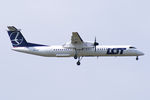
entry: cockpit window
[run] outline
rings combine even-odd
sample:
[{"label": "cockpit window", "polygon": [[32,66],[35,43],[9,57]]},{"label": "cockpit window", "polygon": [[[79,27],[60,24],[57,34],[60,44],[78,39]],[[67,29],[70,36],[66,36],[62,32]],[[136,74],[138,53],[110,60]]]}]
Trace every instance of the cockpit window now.
[{"label": "cockpit window", "polygon": [[134,47],[128,47],[131,49],[137,49]]}]

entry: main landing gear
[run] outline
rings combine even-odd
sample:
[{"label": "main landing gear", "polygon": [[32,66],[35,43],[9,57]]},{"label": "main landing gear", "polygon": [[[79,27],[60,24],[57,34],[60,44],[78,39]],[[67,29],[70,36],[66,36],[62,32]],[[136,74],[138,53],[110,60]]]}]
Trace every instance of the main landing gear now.
[{"label": "main landing gear", "polygon": [[77,53],[74,57],[74,59],[77,59]]},{"label": "main landing gear", "polygon": [[74,59],[77,59],[78,55],[77,57],[77,50],[75,48],[75,52]]},{"label": "main landing gear", "polygon": [[83,57],[76,57],[78,58],[77,64],[78,66],[82,63],[79,62],[81,61]]},{"label": "main landing gear", "polygon": [[77,63],[76,63],[78,66],[81,65],[80,61],[81,61],[83,57],[78,55],[78,53],[79,51],[75,49],[75,52],[74,59],[78,59]]},{"label": "main landing gear", "polygon": [[77,65],[80,65],[81,64],[79,60],[77,63]]},{"label": "main landing gear", "polygon": [[80,61],[81,61],[83,57],[81,57],[76,55],[75,54],[74,59],[78,59],[77,63],[75,63],[79,66],[81,64]]}]

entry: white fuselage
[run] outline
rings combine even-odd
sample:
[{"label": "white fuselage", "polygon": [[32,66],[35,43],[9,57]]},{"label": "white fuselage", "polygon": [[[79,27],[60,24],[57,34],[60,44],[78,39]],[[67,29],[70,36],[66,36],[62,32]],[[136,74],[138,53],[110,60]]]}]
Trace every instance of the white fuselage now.
[{"label": "white fuselage", "polygon": [[138,56],[145,55],[140,51],[135,48],[136,47],[131,46],[119,45],[121,46],[115,45],[110,45],[112,46],[106,45],[99,45],[99,44],[96,40],[96,36],[94,42],[84,41],[83,40],[78,33],[79,32],[72,32],[71,41],[64,44],[65,45],[57,46],[50,46],[39,44],[27,42],[22,34],[19,29],[18,29],[13,26],[8,26],[8,31],[7,31],[11,41],[13,48],[14,51],[22,52],[25,53],[30,54],[47,57],[73,57],[78,60],[77,63],[77,65],[80,65],[80,60],[81,62],[82,57],[107,56],[136,56],[136,60],[138,60]]},{"label": "white fuselage", "polygon": [[130,46],[114,46],[100,45],[102,46],[97,46],[96,49],[96,53],[94,48],[90,48],[76,49],[66,48],[63,46],[44,46],[28,47],[16,47],[11,50],[14,50],[20,52],[36,55],[48,57],[74,57],[77,52],[78,56],[88,57],[89,56],[139,56],[144,55],[144,54],[135,48],[130,48]]}]

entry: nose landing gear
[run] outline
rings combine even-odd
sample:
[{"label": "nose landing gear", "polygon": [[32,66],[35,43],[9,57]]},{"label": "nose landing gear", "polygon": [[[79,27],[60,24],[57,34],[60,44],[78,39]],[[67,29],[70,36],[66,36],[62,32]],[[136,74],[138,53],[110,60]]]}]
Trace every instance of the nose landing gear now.
[{"label": "nose landing gear", "polygon": [[136,58],[137,62],[139,59],[138,55]]}]

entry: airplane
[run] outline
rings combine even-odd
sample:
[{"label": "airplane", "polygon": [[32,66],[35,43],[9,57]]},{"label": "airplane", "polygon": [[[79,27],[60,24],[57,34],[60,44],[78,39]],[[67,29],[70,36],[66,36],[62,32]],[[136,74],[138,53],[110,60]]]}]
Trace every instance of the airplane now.
[{"label": "airplane", "polygon": [[91,57],[108,56],[106,57],[115,56],[113,57],[122,56],[135,56],[137,61],[140,58],[138,57],[144,55],[144,53],[140,51],[133,46],[129,45],[99,45],[99,44],[96,40],[96,36],[94,42],[89,42],[83,41],[83,40],[78,33],[79,32],[72,32],[71,41],[66,43],[63,45],[52,45],[52,46],[40,44],[33,43],[27,42],[23,35],[22,36],[21,30],[16,28],[13,26],[8,26],[8,30],[7,31],[11,41],[13,47],[12,50],[24,53],[41,56],[48,57],[73,57],[79,61],[77,61],[77,65],[78,65],[82,64],[79,62],[81,61],[83,57]]}]

